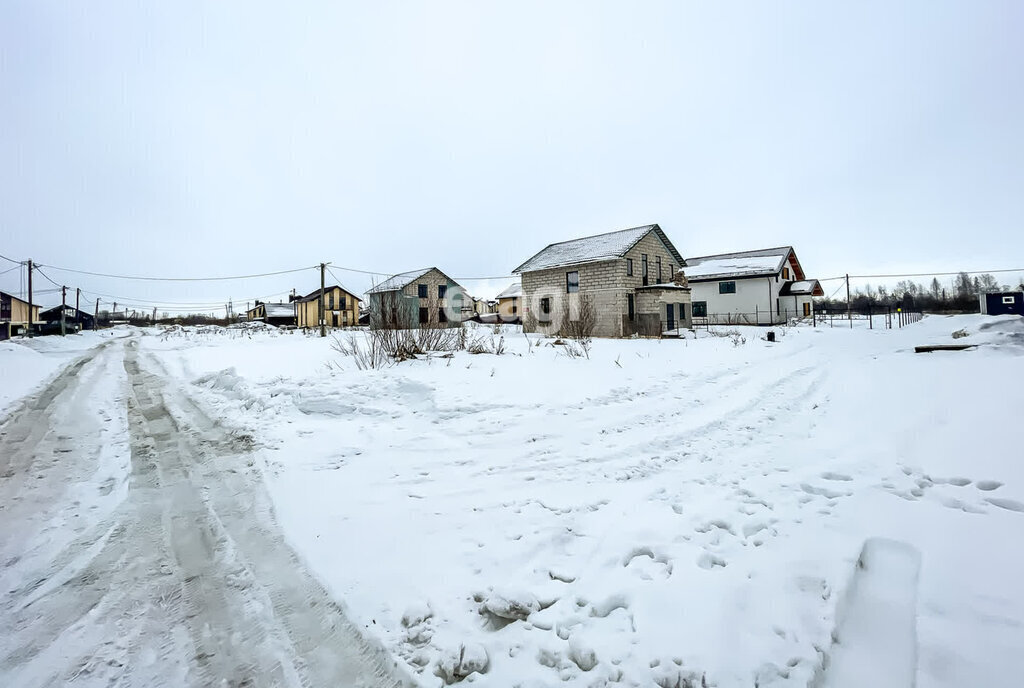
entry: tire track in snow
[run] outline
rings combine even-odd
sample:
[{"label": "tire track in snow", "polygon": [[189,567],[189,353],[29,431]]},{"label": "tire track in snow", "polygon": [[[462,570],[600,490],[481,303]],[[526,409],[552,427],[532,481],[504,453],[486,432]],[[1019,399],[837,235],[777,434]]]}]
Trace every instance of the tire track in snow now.
[{"label": "tire track in snow", "polygon": [[[170,411],[160,380],[138,365],[137,340],[115,347],[124,352],[119,365],[131,386],[126,405],[131,439],[131,474],[125,498],[110,517],[82,530],[48,558],[38,555],[29,562],[11,556],[2,575],[16,582],[0,591],[0,622],[7,630],[0,639],[0,674],[5,685],[40,686],[74,683],[111,686],[403,686],[383,652],[365,640],[338,607],[304,569],[278,533],[260,481],[244,471],[233,474],[229,485],[219,470],[235,471],[242,459],[223,427],[203,416],[196,424],[197,409],[187,397],[175,397],[175,410],[187,408],[180,422]],[[75,408],[63,399],[92,394],[87,377],[77,377],[96,353],[82,358],[23,407],[24,411],[3,426],[8,435],[0,440],[0,453],[19,480],[3,483],[15,495],[37,483],[18,471],[30,471],[40,444],[46,446],[47,430]],[[68,508],[63,490],[52,491],[53,508]],[[71,452],[63,461],[69,469],[88,462]],[[22,453],[1,451],[15,441]],[[87,471],[78,470],[77,479],[95,478]]]}]

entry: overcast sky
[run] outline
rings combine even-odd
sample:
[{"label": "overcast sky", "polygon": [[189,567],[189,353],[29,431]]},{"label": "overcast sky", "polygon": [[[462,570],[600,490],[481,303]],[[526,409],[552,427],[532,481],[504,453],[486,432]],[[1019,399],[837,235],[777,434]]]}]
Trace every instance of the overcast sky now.
[{"label": "overcast sky", "polygon": [[[3,2],[0,6],[0,255],[52,265],[108,273],[203,277],[275,271],[333,261],[339,279],[360,293],[371,280],[344,267],[388,273],[435,265],[454,277],[502,276],[550,242],[657,221],[684,256],[793,244],[809,275],[1019,268],[1024,260],[1024,2],[900,2],[399,2],[328,3],[300,10],[276,3]],[[233,283],[144,283],[83,276],[42,268],[54,280],[95,293],[145,300],[236,302],[291,289],[306,293],[319,285],[316,271]],[[0,275],[0,289],[19,291],[19,270]],[[491,288],[467,280],[471,292]]]}]

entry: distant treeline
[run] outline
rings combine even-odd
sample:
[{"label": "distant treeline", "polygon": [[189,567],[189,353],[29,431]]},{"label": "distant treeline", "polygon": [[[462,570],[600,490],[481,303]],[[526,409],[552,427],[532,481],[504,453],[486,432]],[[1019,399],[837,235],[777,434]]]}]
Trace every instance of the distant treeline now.
[{"label": "distant treeline", "polygon": [[[979,312],[979,294],[994,291],[1009,291],[1024,290],[1024,281],[1019,285],[1003,284],[992,274],[983,274],[972,277],[967,272],[960,272],[950,287],[943,286],[936,277],[927,285],[907,280],[900,281],[890,290],[884,286],[873,288],[869,285],[851,291],[850,307],[858,311],[889,306],[900,307],[909,310]],[[846,309],[845,289],[831,297],[816,300],[817,307],[829,309]]]}]

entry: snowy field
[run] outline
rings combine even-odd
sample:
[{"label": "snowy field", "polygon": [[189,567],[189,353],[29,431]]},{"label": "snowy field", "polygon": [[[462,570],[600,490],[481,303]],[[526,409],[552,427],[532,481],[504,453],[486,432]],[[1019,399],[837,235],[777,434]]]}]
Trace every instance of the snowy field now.
[{"label": "snowy field", "polygon": [[[683,340],[596,340],[589,360],[569,357],[549,341],[506,329],[507,353],[413,360],[382,370],[359,370],[327,340],[295,333],[229,330],[123,331],[212,417],[256,443],[252,450],[287,540],[357,624],[394,654],[425,687],[461,681],[478,686],[911,686],[1018,686],[1024,673],[1024,474],[1017,421],[1024,403],[1024,322],[1021,318],[933,317],[902,329],[776,327],[780,342],[764,342],[765,329],[723,327]],[[25,393],[98,337],[90,334],[19,351],[14,343],[0,351],[5,402]],[[913,354],[913,345],[977,343],[970,351]],[[31,370],[20,361],[45,358]]]}]

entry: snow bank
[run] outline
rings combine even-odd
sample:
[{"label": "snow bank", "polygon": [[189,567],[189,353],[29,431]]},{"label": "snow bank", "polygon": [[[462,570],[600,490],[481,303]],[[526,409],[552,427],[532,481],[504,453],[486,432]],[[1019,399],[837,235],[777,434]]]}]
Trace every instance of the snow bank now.
[{"label": "snow bank", "polygon": [[[194,382],[203,401],[232,423],[248,425],[260,443],[266,479],[288,538],[337,598],[430,687],[469,681],[478,686],[709,685],[805,686],[820,677],[832,647],[838,601],[846,598],[864,543],[879,537],[904,543],[922,554],[917,589],[918,686],[1011,686],[1024,670],[1024,590],[1024,556],[1015,545],[1024,523],[1024,470],[1012,429],[1024,398],[1021,320],[1016,318],[930,317],[904,329],[789,328],[774,345],[763,340],[764,329],[740,328],[745,344],[703,333],[698,339],[596,341],[589,361],[569,358],[537,337],[510,337],[509,354],[414,360],[385,370],[359,371],[323,339],[288,334],[178,342],[145,339],[170,371]],[[962,328],[979,348],[958,353],[913,354],[913,345],[948,342]]]}]

